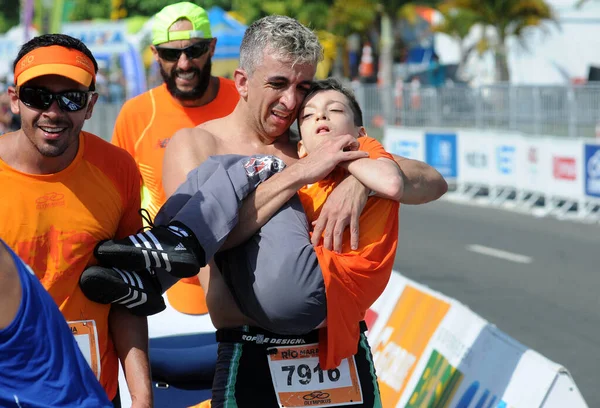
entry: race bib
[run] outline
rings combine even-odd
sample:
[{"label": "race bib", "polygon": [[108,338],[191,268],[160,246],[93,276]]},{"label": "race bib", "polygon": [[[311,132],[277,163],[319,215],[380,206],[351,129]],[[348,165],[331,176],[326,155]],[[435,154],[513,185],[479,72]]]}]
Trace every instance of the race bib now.
[{"label": "race bib", "polygon": [[95,375],[98,380],[100,379],[101,369],[100,354],[99,349],[98,336],[96,326],[94,320],[87,320],[83,321],[79,321],[67,322],[83,355],[90,366]]},{"label": "race bib", "polygon": [[343,360],[337,368],[330,370],[322,370],[319,365],[318,352],[318,343],[309,345],[281,347],[267,349],[274,354],[268,354],[268,361],[274,387],[280,407],[299,407],[314,406],[333,407],[343,405],[363,404],[362,392],[354,357]]}]

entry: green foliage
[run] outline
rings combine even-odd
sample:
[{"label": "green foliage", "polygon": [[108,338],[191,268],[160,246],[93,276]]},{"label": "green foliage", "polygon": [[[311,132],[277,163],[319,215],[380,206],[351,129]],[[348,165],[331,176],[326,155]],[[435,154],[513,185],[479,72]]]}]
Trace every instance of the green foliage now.
[{"label": "green foliage", "polygon": [[463,40],[467,37],[471,29],[479,20],[478,14],[471,10],[453,8],[447,9],[443,7],[440,10],[444,20],[439,24],[433,27],[434,32],[444,33],[450,36]]},{"label": "green foliage", "polygon": [[[72,0],[74,5],[66,20],[75,21],[91,19],[106,19],[110,18],[112,9],[112,0]],[[152,16],[166,6],[173,3],[173,0],[122,0],[123,7],[126,11],[128,17],[133,16]],[[199,5],[208,10],[214,6],[218,6],[227,9],[231,9],[231,0],[204,0],[206,1],[191,0],[191,2]]]},{"label": "green foliage", "polygon": [[468,13],[474,24],[480,24],[486,27],[495,27],[497,36],[497,40],[493,42],[483,37],[481,42],[489,43],[494,52],[498,79],[502,81],[510,80],[507,61],[506,39],[512,35],[523,44],[523,34],[526,29],[532,27],[538,27],[545,21],[556,21],[554,13],[550,5],[544,0],[446,0],[440,9],[448,11],[457,10]]},{"label": "green foliage", "polygon": [[15,6],[15,0],[0,0],[0,10],[3,10],[0,14],[0,32],[4,33],[14,26],[19,24],[20,16],[20,8]]}]

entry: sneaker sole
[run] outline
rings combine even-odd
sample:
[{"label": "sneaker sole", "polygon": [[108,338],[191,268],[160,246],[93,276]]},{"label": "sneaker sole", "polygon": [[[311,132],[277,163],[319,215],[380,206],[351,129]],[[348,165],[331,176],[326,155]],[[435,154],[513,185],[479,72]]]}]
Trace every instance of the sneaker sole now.
[{"label": "sneaker sole", "polygon": [[124,247],[123,249],[104,251],[100,248],[96,251],[95,255],[101,264],[110,265],[120,269],[140,271],[149,268],[160,268],[165,270],[175,277],[182,278],[188,278],[197,275],[201,267],[197,262],[194,256],[182,254],[177,256],[172,255],[168,257],[166,252],[152,249],[141,249],[129,247]]}]

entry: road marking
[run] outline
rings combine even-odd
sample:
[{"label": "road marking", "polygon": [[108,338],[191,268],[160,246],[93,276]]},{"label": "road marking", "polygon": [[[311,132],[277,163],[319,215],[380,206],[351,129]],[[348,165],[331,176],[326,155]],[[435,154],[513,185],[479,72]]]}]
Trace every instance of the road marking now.
[{"label": "road marking", "polygon": [[534,258],[524,255],[510,252],[498,249],[475,244],[470,245],[466,245],[466,249],[473,252],[494,257],[518,263],[528,264],[532,262]]}]

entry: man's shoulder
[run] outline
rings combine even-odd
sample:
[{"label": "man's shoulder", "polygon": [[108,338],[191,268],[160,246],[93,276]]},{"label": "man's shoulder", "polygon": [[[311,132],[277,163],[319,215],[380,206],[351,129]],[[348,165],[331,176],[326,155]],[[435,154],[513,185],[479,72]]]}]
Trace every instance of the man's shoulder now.
[{"label": "man's shoulder", "polygon": [[146,113],[151,114],[152,101],[155,97],[157,92],[160,92],[161,85],[140,94],[126,101],[123,105],[120,112],[121,115],[126,114],[134,114],[138,115],[141,113]]},{"label": "man's shoulder", "polygon": [[[204,144],[210,144],[216,140],[216,134],[213,126],[204,124],[202,124],[195,127],[189,128],[183,128],[177,131],[171,139],[169,145],[174,142],[183,145],[200,146]],[[219,119],[210,122],[216,122],[221,120]]]},{"label": "man's shoulder", "polygon": [[137,169],[137,166],[133,158],[126,150],[107,141],[91,133],[82,131],[85,142],[84,159],[100,167],[116,167],[122,169],[130,167]]}]

